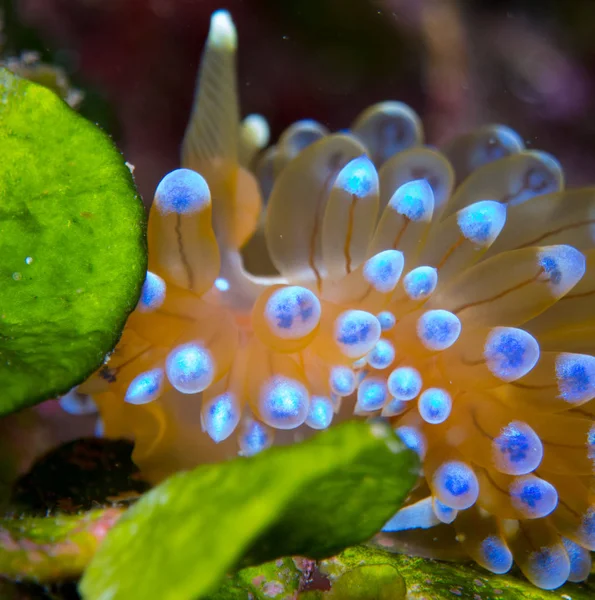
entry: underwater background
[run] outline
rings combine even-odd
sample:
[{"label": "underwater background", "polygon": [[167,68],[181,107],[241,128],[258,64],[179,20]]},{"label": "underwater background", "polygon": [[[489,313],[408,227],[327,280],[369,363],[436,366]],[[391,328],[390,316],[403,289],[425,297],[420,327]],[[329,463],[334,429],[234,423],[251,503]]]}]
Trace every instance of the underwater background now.
[{"label": "underwater background", "polygon": [[301,118],[314,118],[333,131],[344,126],[369,104],[391,98],[406,102],[422,116],[429,144],[436,144],[485,122],[505,123],[523,135],[527,149],[538,148],[555,154],[564,166],[569,188],[589,182],[595,160],[595,38],[593,34],[595,2],[586,0],[334,0],[3,0],[5,14],[5,55],[35,49],[64,67],[73,79],[92,94],[87,93],[86,115],[99,121],[115,139],[128,161],[136,166],[135,177],[142,195],[148,203],[161,176],[179,165],[179,146],[191,105],[198,63],[212,12],[220,7],[230,10],[243,39],[239,65],[240,96],[244,114],[265,114],[271,127],[272,141],[289,124]]}]

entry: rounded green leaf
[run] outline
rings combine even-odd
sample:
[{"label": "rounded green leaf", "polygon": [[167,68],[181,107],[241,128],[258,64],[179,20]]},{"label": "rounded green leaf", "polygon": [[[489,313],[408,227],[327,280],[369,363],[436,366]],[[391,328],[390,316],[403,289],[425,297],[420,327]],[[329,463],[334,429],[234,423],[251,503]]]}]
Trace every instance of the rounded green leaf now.
[{"label": "rounded green leaf", "polygon": [[65,392],[97,369],[117,341],[129,312],[134,308],[146,271],[145,214],[130,172],[122,157],[106,134],[73,111],[49,89],[19,78],[3,68],[0,75],[0,282],[0,415]]}]

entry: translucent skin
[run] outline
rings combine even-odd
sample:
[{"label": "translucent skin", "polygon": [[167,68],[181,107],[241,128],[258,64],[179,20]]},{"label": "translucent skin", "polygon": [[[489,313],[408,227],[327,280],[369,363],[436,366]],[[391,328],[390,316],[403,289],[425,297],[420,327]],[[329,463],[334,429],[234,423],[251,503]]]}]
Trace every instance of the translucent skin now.
[{"label": "translucent skin", "polygon": [[[157,189],[149,220],[149,272],[143,295],[108,363],[75,392],[91,396],[100,409],[105,435],[131,437],[135,442],[134,460],[156,481],[176,470],[241,453],[248,456],[275,443],[290,443],[345,418],[385,417],[423,460],[423,473],[406,509],[387,524],[386,531],[452,526],[464,551],[482,566],[499,574],[516,562],[533,584],[548,590],[587,576],[595,540],[595,358],[595,189],[564,191],[561,167],[549,154],[523,150],[521,139],[507,128],[491,125],[452,142],[442,152],[425,146],[419,118],[407,106],[390,101],[367,108],[346,133],[332,134],[312,120],[294,124],[265,152],[268,135],[265,119],[253,116],[240,123],[235,78],[236,34],[228,14],[220,10],[214,15],[202,65],[195,108],[183,143],[182,169],[167,175]],[[258,265],[260,276],[248,273],[243,264]]]}]

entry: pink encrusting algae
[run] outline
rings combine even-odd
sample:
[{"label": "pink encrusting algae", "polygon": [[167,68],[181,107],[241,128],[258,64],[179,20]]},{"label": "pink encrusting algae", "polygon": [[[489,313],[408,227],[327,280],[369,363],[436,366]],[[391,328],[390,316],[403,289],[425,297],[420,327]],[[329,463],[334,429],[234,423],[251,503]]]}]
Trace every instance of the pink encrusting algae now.
[{"label": "pink encrusting algae", "polygon": [[[138,306],[108,362],[91,379],[62,400],[64,405],[88,396],[99,406],[105,435],[134,438],[134,459],[154,480],[197,463],[256,453],[275,443],[290,443],[342,419],[376,417],[389,420],[404,442],[421,456],[424,471],[409,502],[384,528],[389,532],[451,524],[465,553],[494,573],[508,572],[514,561],[535,585],[547,589],[587,578],[595,545],[595,356],[595,189],[565,190],[560,164],[545,152],[525,150],[519,136],[503,125],[488,126],[458,138],[440,150],[424,145],[421,121],[409,107],[389,100],[366,109],[345,132],[333,133],[314,121],[295,122],[268,150],[268,126],[262,117],[253,115],[240,122],[236,84],[236,32],[228,12],[214,13],[200,73],[195,105],[183,145],[182,168],[167,174],[158,186],[149,219],[149,269]],[[244,264],[274,265],[275,274],[248,273]]]}]

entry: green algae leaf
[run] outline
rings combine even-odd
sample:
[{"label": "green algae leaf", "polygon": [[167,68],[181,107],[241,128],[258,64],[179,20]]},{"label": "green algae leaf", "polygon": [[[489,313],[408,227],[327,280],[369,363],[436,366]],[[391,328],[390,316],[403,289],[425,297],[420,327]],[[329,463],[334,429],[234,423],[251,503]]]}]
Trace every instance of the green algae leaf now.
[{"label": "green algae leaf", "polygon": [[146,270],[145,215],[129,169],[107,135],[73,111],[51,91],[0,69],[0,301],[0,414],[5,414],[65,392],[97,369],[118,340],[126,318],[136,303]]},{"label": "green algae leaf", "polygon": [[294,554],[318,558],[330,556],[346,546],[369,539],[401,505],[418,476],[418,456],[406,449],[388,426],[380,423],[349,422],[337,426],[301,444],[273,448],[251,458],[243,458],[220,464],[203,466],[191,472],[175,475],[142,497],[125,515],[108,535],[83,576],[80,587],[85,600],[128,600],[152,598],[163,600],[198,600],[213,592],[226,574],[241,562],[255,564]]},{"label": "green algae leaf", "polygon": [[0,571],[3,577],[45,582],[58,581],[78,576],[87,564],[107,532],[122,513],[122,509],[94,510],[81,515],[59,515],[52,517],[28,517],[0,520]]},{"label": "green algae leaf", "polygon": [[[572,600],[588,600],[595,597],[595,587],[591,584],[567,584],[557,590],[549,591],[537,589],[519,574],[495,575],[473,564],[444,562],[389,553],[381,549],[367,546],[356,546],[347,549],[335,557],[319,562],[318,567],[321,574],[329,578],[332,584],[331,592],[324,592],[320,596],[309,592],[299,596],[300,600],[334,600],[340,597],[330,594],[342,584],[343,600],[364,600],[365,596],[356,595],[357,589],[352,590],[353,596],[349,595],[349,582],[357,583],[357,579],[344,579],[349,574],[363,566],[378,565],[388,565],[398,572],[405,582],[408,600],[453,600],[457,598],[477,600],[558,600],[562,598],[572,598]],[[369,575],[359,570],[360,578]],[[371,596],[375,599],[384,596]]]}]

